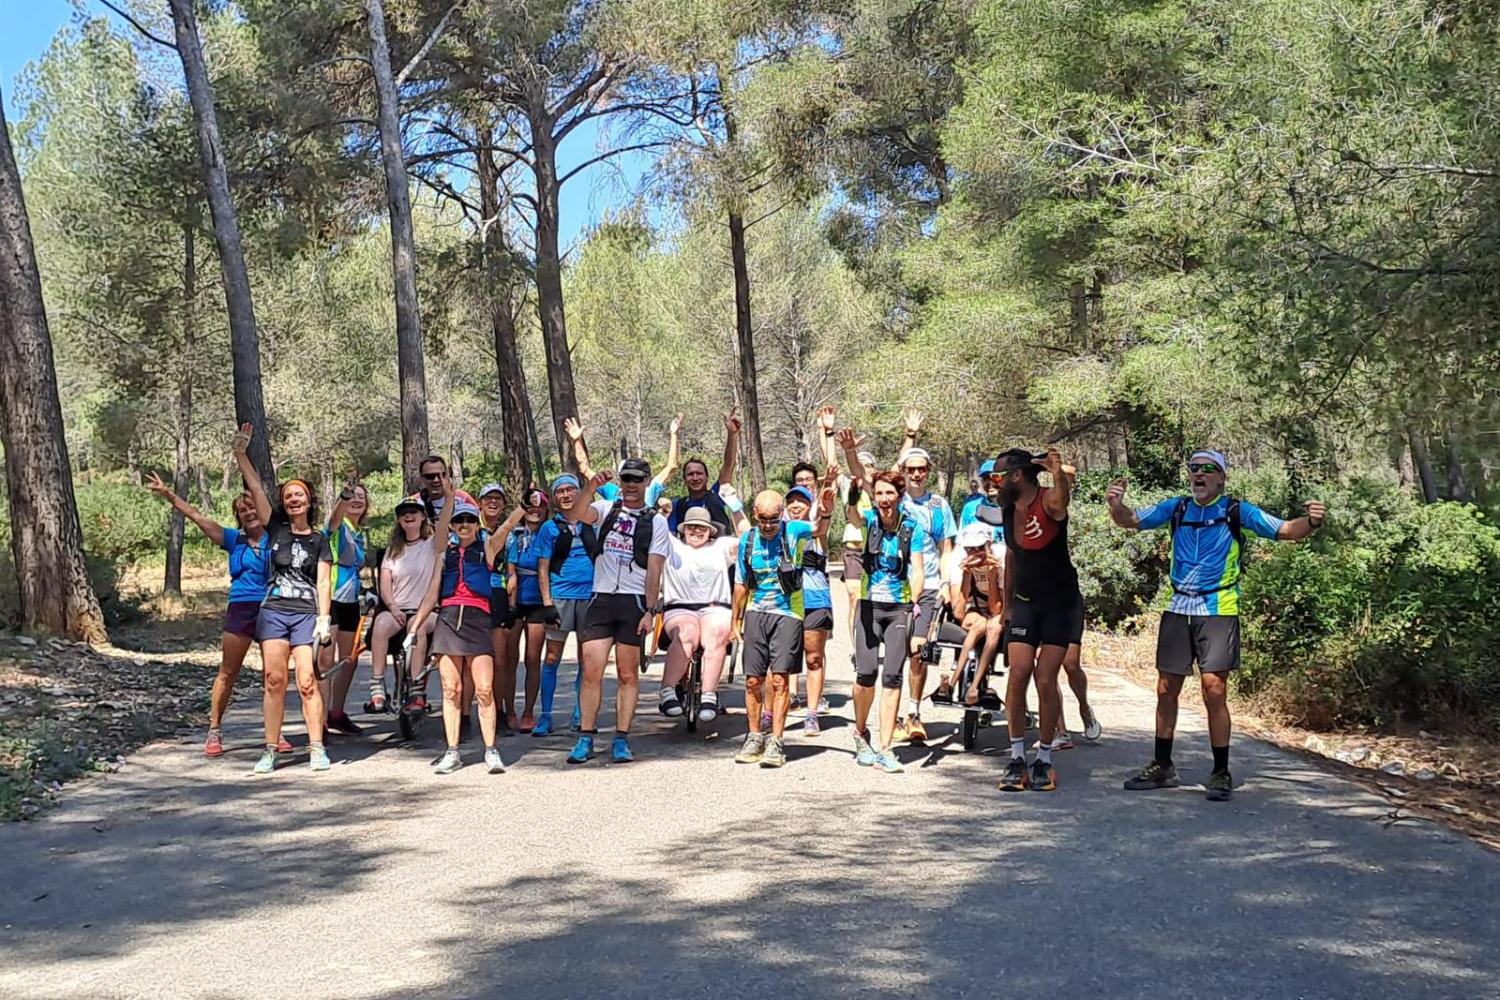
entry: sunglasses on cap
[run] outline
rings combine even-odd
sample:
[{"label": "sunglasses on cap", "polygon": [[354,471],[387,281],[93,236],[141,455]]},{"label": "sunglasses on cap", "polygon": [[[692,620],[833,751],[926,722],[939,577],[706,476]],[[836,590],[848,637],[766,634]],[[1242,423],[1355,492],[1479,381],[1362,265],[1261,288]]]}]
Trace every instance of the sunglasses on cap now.
[{"label": "sunglasses on cap", "polygon": [[645,482],[647,477],[640,474],[631,473],[629,474],[620,474],[618,478],[623,483],[639,484]]},{"label": "sunglasses on cap", "polygon": [[1189,463],[1187,467],[1190,473],[1198,473],[1205,474],[1222,472],[1216,464],[1210,463]]},{"label": "sunglasses on cap", "polygon": [[452,517],[451,524],[456,525],[476,525],[480,522],[478,518],[468,514],[464,514]]}]

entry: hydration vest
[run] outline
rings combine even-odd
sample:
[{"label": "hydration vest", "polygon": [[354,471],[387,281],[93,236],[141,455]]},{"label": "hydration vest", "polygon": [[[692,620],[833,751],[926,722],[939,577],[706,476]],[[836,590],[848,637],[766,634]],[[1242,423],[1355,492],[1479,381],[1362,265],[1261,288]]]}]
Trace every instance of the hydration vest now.
[{"label": "hydration vest", "polygon": [[486,561],[483,541],[478,540],[465,548],[451,545],[445,550],[440,589],[440,598],[448,598],[456,593],[460,570],[467,589],[478,597],[489,598],[492,592],[490,569]]},{"label": "hydration vest", "polygon": [[1184,528],[1195,530],[1226,525],[1237,546],[1237,565],[1233,580],[1208,589],[1198,590],[1180,589],[1173,585],[1174,592],[1187,597],[1200,597],[1237,587],[1243,567],[1245,551],[1245,540],[1242,532],[1240,502],[1237,498],[1227,497],[1225,515],[1198,522],[1186,522],[1185,517],[1189,502],[1189,498],[1183,497],[1178,500],[1170,519],[1170,536],[1172,540],[1174,567],[1175,569],[1175,541],[1178,530]]},{"label": "hydration vest", "polygon": [[[564,564],[571,554],[574,537],[573,523],[562,515],[554,515],[553,520],[557,527],[557,533],[549,558],[549,575],[555,576],[561,573]],[[597,533],[593,525],[580,522],[579,534],[583,541],[585,552],[592,561],[597,547]]]},{"label": "hydration vest", "polygon": [[[785,595],[790,596],[803,588],[803,570],[808,553],[804,552],[804,560],[800,564],[786,548],[784,529],[778,529],[774,542],[777,567],[776,572],[779,587]],[[752,564],[752,559],[756,536],[761,535],[757,529],[747,535],[740,567],[746,586],[752,594],[758,589],[759,575]]]},{"label": "hydration vest", "polygon": [[[646,506],[630,513],[636,518],[632,539],[633,543],[633,562],[642,569],[647,569],[656,515],[654,509]],[[613,529],[622,509],[622,500],[615,500],[602,522],[588,550],[591,559],[595,561],[602,552],[605,541]],[[586,542],[590,539],[585,535]]]},{"label": "hydration vest", "polygon": [[[881,550],[886,534],[877,512],[872,524],[866,530],[865,544],[861,558],[863,572],[866,578],[872,577],[877,569]],[[910,561],[912,539],[915,525],[910,519],[902,514],[902,521],[897,532],[899,551],[897,567],[892,574],[899,579],[905,578]]]}]

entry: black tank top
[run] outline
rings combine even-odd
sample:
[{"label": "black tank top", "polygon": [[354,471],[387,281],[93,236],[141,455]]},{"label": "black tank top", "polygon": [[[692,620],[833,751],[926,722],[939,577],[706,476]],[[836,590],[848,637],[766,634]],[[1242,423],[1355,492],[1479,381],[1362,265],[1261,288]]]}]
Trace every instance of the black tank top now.
[{"label": "black tank top", "polygon": [[1004,536],[1014,567],[1015,594],[1020,600],[1064,603],[1080,599],[1077,571],[1071,561],[1067,538],[1067,519],[1056,521],[1046,512],[1043,503],[1047,490],[1038,490],[1036,497],[1022,510],[1015,505],[1003,507]]}]

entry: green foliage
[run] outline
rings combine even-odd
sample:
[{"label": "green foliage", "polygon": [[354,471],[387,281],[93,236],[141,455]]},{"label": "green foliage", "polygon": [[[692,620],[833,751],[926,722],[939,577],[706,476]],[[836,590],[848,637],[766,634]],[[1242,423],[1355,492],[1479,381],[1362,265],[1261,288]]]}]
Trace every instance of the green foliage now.
[{"label": "green foliage", "polygon": [[0,739],[0,821],[31,818],[54,798],[62,783],[90,772],[105,769],[82,743],[70,743],[55,726],[46,722],[40,722],[18,735]]}]

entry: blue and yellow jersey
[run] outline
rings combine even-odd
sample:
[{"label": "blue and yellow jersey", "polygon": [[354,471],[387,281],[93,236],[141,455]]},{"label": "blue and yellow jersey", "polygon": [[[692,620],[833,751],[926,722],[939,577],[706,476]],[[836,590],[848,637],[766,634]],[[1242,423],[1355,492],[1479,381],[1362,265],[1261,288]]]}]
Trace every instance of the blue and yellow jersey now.
[{"label": "blue and yellow jersey", "polygon": [[[1183,615],[1237,615],[1239,611],[1241,552],[1227,521],[1229,498],[1222,496],[1206,507],[1187,497],[1183,520],[1172,538],[1172,558],[1171,579],[1173,594],[1168,610]],[[1242,499],[1239,503],[1241,530],[1269,539],[1276,538],[1283,521]],[[1135,510],[1142,531],[1169,525],[1182,498],[1168,498],[1153,506]]]},{"label": "blue and yellow jersey", "polygon": [[[793,567],[801,568],[806,551],[812,540],[813,528],[805,522],[784,522],[776,536],[766,539],[757,528],[746,532],[740,539],[737,558],[737,572],[748,587],[754,583],[747,606],[749,610],[788,616],[801,619],[805,613],[804,592],[799,572],[797,589],[788,594],[783,588],[779,572],[785,556]],[[745,572],[747,566],[753,571],[753,575]]]},{"label": "blue and yellow jersey", "polygon": [[[877,603],[894,604],[911,603],[912,597],[908,576],[908,567],[901,564],[900,525],[896,532],[882,532],[879,549],[875,554],[874,566],[862,574],[860,597]],[[903,516],[901,525],[910,525],[911,535],[909,550],[912,554],[923,553],[930,539],[921,524],[909,517]],[[863,530],[867,538],[875,526],[878,515],[874,510],[865,513]],[[926,568],[924,555],[924,578]]]}]

